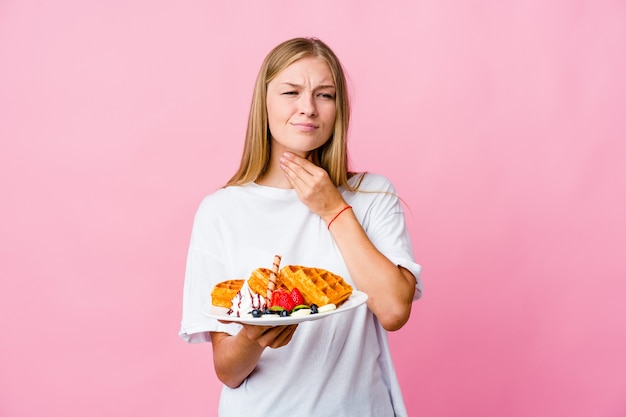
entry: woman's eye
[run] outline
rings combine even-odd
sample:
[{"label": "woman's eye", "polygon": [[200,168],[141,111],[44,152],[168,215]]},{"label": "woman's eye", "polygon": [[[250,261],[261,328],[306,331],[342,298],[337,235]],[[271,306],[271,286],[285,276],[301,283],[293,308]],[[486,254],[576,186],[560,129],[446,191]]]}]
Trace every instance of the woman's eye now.
[{"label": "woman's eye", "polygon": [[284,92],[283,95],[295,95],[298,93],[295,91],[286,91],[288,92]]},{"label": "woman's eye", "polygon": [[335,98],[334,94],[326,93],[321,93],[318,95],[325,99],[333,99]]}]

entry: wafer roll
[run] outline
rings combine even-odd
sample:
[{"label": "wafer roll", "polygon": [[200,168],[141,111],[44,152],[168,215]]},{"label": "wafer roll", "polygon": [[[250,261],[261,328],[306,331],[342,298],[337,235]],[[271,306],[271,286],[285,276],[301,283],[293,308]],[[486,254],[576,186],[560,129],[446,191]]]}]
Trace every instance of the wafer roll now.
[{"label": "wafer roll", "polygon": [[269,279],[267,291],[267,297],[268,303],[271,303],[272,294],[276,287],[276,283],[277,275],[279,270],[281,259],[281,255],[275,255],[273,262],[272,268]]}]

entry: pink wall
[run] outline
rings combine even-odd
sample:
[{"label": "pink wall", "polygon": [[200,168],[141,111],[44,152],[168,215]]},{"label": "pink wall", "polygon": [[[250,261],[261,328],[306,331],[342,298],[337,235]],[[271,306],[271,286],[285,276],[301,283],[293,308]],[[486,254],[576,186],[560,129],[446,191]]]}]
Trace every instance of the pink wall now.
[{"label": "pink wall", "polygon": [[425,298],[415,305],[411,322],[390,339],[411,416],[525,416],[612,417],[626,414],[626,261],[626,116],[626,5],[619,1],[473,1],[367,2],[322,0],[314,3],[278,1],[216,2],[148,0],[116,1],[4,1],[0,3],[0,283],[0,414],[4,417],[65,416],[213,416],[220,388],[212,370],[210,345],[188,346],[177,338],[184,262],[193,213],[202,196],[224,183],[238,162],[253,79],[262,58],[277,42],[296,35],[317,35],[333,46],[346,65],[355,95],[351,153],[356,168],[384,173],[394,180],[407,204],[417,260],[424,265]]}]

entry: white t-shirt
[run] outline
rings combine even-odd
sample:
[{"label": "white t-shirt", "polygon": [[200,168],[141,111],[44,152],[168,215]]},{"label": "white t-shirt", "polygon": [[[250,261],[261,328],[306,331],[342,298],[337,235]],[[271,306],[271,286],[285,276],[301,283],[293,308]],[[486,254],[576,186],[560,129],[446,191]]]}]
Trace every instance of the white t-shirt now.
[{"label": "white t-shirt", "polygon": [[[289,345],[276,349],[265,349],[254,371],[237,389],[223,387],[219,407],[219,415],[225,417],[287,415],[309,415],[319,417],[359,416],[364,417],[406,416],[406,411],[391,359],[386,332],[365,304],[357,308],[319,320],[300,323]],[[206,197],[199,206],[193,225],[186,269],[180,337],[191,343],[210,341],[209,332],[215,331],[235,334],[242,328],[237,324],[223,324],[202,314],[211,306],[210,294],[214,284],[229,279],[246,279],[254,269],[261,267],[270,268],[275,254],[282,255],[281,267],[289,264],[323,268],[340,275],[358,290],[324,221],[301,202],[294,189],[279,189],[250,183],[244,186],[232,186],[221,189]],[[402,207],[391,183],[380,175],[366,174],[357,192],[341,191],[372,242],[392,262],[409,270],[417,279],[415,301],[421,296],[420,266],[414,262],[411,244],[406,228]]]}]

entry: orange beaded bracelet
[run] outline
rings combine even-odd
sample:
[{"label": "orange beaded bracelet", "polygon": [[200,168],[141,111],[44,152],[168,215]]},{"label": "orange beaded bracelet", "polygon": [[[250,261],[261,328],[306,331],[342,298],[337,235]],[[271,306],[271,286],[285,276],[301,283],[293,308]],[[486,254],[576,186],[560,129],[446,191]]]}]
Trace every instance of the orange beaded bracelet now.
[{"label": "orange beaded bracelet", "polygon": [[345,211],[352,208],[352,206],[348,205],[339,211],[331,220],[328,224],[327,226],[328,230],[329,230],[332,223]]}]

